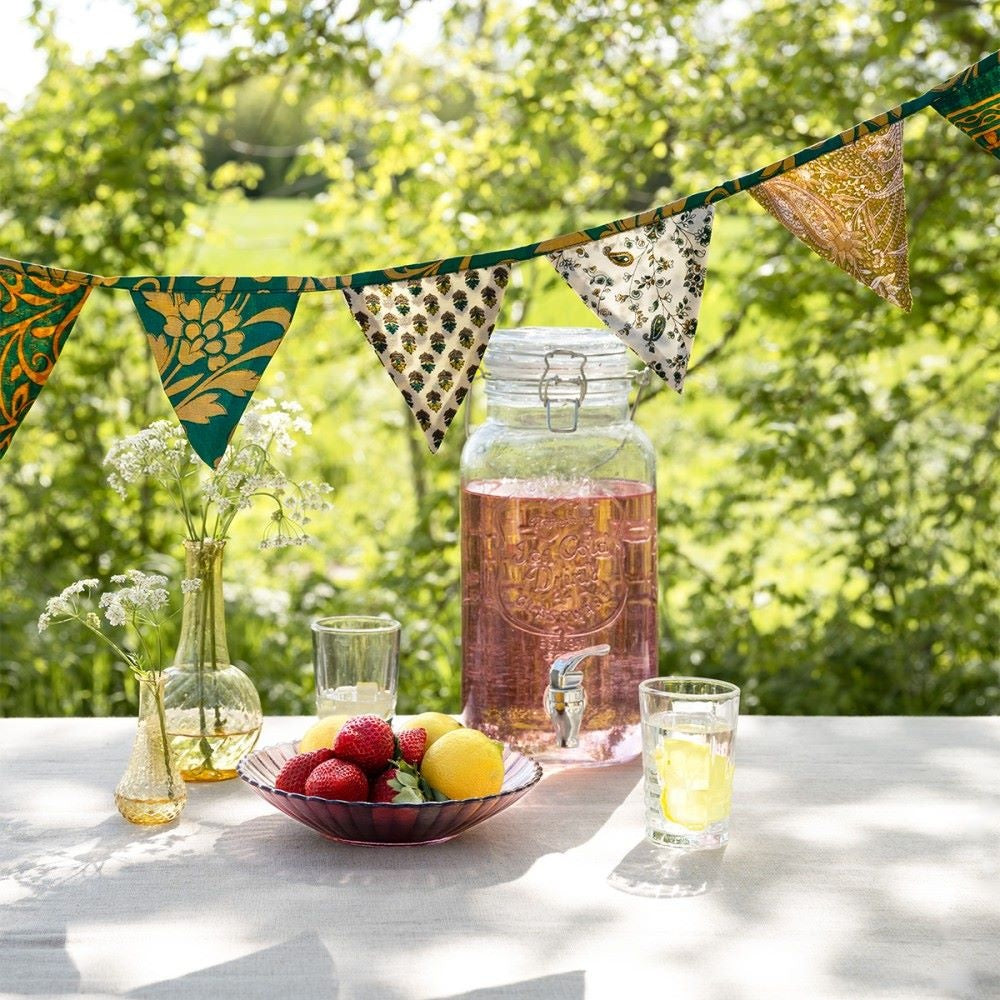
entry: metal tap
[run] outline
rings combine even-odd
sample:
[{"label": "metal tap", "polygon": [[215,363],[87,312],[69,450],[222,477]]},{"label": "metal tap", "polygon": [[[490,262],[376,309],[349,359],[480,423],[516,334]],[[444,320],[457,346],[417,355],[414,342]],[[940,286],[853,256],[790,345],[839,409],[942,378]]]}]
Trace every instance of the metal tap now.
[{"label": "metal tap", "polygon": [[610,645],[603,644],[561,654],[553,662],[550,669],[550,681],[544,695],[543,703],[555,728],[557,746],[561,748],[573,748],[577,746],[580,727],[587,699],[583,684],[583,673],[578,667],[583,660],[592,656],[606,656],[610,651]]}]

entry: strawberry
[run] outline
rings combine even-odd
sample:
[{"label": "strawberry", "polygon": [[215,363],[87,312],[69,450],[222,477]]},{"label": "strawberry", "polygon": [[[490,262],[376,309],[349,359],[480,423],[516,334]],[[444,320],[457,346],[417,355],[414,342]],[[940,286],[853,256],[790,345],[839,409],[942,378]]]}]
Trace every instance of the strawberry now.
[{"label": "strawberry", "polygon": [[421,727],[402,731],[397,737],[399,751],[398,756],[407,763],[415,767],[419,766],[425,752],[427,740],[427,731]]},{"label": "strawberry", "polygon": [[345,722],[338,734],[333,747],[335,756],[354,763],[369,775],[379,774],[392,760],[395,744],[393,733],[389,723],[375,715],[365,715],[352,718]]},{"label": "strawberry", "polygon": [[315,767],[333,757],[333,751],[328,748],[324,748],[297,755],[289,759],[282,767],[275,780],[275,788],[288,792],[303,794],[307,779]]},{"label": "strawberry", "polygon": [[379,803],[414,803],[426,801],[426,798],[419,786],[419,776],[413,768],[401,762],[399,767],[391,766],[371,781],[369,801]]},{"label": "strawberry", "polygon": [[369,801],[377,803],[394,802],[397,790],[389,784],[398,774],[396,767],[390,767],[371,780],[369,795]]},{"label": "strawberry", "polygon": [[366,801],[368,793],[368,780],[362,771],[354,764],[334,757],[315,767],[305,783],[305,794],[322,798],[346,801]]}]

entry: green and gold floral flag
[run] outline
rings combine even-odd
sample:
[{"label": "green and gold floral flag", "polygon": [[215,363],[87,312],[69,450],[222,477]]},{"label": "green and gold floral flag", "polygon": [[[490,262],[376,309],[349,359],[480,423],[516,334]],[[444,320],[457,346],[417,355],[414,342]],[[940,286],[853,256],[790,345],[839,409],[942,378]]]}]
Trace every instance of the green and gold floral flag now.
[{"label": "green and gold floral flag", "polygon": [[767,180],[750,189],[750,194],[794,235],[820,256],[836,265],[883,298],[907,311],[911,308],[908,263],[907,219],[903,173],[902,121],[866,135],[836,151]]},{"label": "green and gold floral flag", "polygon": [[549,260],[582,301],[659,376],[680,393],[690,357],[705,281],[706,262],[715,211],[711,206],[698,208],[634,229],[615,231],[598,240],[550,253]]},{"label": "green and gold floral flag", "polygon": [[344,293],[353,316],[417,420],[432,453],[437,451],[449,426],[464,399],[488,345],[510,276],[510,267],[500,264],[492,267],[446,275],[417,277],[358,288],[346,287]]},{"label": "green and gold floral flag", "polygon": [[211,467],[216,467],[270,360],[279,347],[293,317],[298,301],[297,293],[268,291],[237,292],[226,289],[226,279],[215,280],[216,288],[200,292],[171,292],[168,279],[159,279],[167,286],[165,290],[141,288],[130,292],[148,339],[164,390],[195,452]]},{"label": "green and gold floral flag", "polygon": [[931,105],[951,123],[964,132],[985,150],[1000,160],[1000,65],[996,65],[981,74],[976,74],[977,66],[970,69],[967,80]]},{"label": "green and gold floral flag", "polygon": [[15,433],[51,374],[62,349],[91,290],[90,286],[67,279],[65,272],[36,265],[21,265],[17,268],[0,265],[0,458],[5,454]]}]

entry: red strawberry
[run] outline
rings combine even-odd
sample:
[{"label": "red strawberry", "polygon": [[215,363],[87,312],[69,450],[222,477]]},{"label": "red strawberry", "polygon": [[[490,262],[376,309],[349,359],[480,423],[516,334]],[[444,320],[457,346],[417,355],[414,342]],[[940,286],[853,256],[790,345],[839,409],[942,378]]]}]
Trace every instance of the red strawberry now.
[{"label": "red strawberry", "polygon": [[322,748],[314,751],[296,755],[288,760],[282,767],[275,780],[275,787],[283,791],[304,794],[307,779],[315,767],[333,757],[333,751],[328,748]]},{"label": "red strawberry", "polygon": [[398,773],[396,767],[390,767],[372,780],[370,788],[369,801],[377,803],[394,802],[398,790],[390,785],[390,781],[395,778]]},{"label": "red strawberry", "polygon": [[394,737],[389,723],[374,714],[350,718],[339,731],[333,748],[335,756],[353,762],[368,774],[374,775],[383,770],[391,761],[395,747]]},{"label": "red strawberry", "polygon": [[349,801],[366,801],[368,793],[368,781],[363,772],[354,764],[345,760],[332,758],[314,768],[305,783],[305,794],[322,798]]},{"label": "red strawberry", "polygon": [[422,728],[415,728],[402,731],[397,737],[399,748],[399,756],[410,765],[416,767],[420,764],[426,748],[427,736],[426,730]]}]

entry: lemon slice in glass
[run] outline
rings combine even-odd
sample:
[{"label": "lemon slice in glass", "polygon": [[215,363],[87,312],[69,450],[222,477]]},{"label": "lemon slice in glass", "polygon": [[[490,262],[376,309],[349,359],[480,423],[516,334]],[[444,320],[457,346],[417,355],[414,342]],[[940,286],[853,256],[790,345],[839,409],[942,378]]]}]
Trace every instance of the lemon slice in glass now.
[{"label": "lemon slice in glass", "polygon": [[664,818],[694,831],[702,830],[726,817],[730,811],[733,769],[733,762],[723,755],[713,753],[708,745],[673,739],[666,739],[653,751],[661,787],[660,803]]}]

